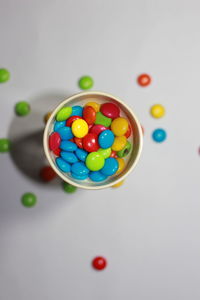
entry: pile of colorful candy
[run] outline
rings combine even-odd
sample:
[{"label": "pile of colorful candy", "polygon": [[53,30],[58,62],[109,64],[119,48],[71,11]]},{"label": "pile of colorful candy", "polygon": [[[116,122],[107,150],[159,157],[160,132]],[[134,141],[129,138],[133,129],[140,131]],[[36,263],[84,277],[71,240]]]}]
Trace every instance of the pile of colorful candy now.
[{"label": "pile of colorful candy", "polygon": [[119,174],[125,168],[125,162],[124,158],[130,153],[132,147],[131,142],[127,140],[131,135],[131,128],[127,119],[120,115],[120,109],[115,103],[107,102],[101,104],[94,102],[89,102],[83,106],[64,107],[57,113],[53,127],[53,131],[49,137],[49,147],[56,157],[55,162],[58,168],[65,173],[70,173],[72,178],[80,180],[84,180],[88,178],[93,181],[96,182],[102,181],[115,174]]}]

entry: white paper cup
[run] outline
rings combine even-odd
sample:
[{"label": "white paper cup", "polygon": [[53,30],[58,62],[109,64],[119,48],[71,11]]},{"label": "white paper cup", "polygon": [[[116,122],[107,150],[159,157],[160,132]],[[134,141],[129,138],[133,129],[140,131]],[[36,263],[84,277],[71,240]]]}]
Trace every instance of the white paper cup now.
[{"label": "white paper cup", "polygon": [[[51,166],[60,178],[69,183],[79,188],[96,190],[110,187],[125,179],[135,167],[139,159],[142,150],[143,140],[143,135],[140,123],[131,109],[122,101],[118,98],[106,93],[100,92],[96,92],[93,91],[89,92],[84,92],[76,94],[68,98],[60,103],[53,111],[47,123],[45,128],[43,140],[44,150],[47,158]],[[127,118],[132,129],[132,133],[128,140],[132,143],[132,149],[128,156],[124,158],[126,161],[126,165],[123,171],[119,174],[108,177],[105,181],[99,182],[93,182],[90,180],[77,180],[72,177],[69,173],[65,173],[60,170],[57,166],[55,162],[55,156],[49,148],[49,136],[53,131],[53,127],[56,115],[58,111],[62,108],[66,106],[70,106],[79,105],[84,106],[88,102],[92,101],[97,102],[101,104],[105,102],[111,102],[115,104],[119,107],[121,111],[120,115]]]}]

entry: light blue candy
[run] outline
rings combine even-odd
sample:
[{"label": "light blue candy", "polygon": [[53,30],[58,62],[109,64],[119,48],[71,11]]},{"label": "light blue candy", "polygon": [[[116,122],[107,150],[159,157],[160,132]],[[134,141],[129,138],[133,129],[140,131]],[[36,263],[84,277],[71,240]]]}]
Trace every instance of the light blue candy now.
[{"label": "light blue candy", "polygon": [[98,142],[100,146],[100,147],[104,149],[109,148],[113,145],[114,141],[114,137],[115,139],[113,132],[110,130],[105,130],[101,132],[98,138]]},{"label": "light blue candy", "polygon": [[71,176],[76,179],[80,180],[84,180],[87,179],[88,175],[89,174],[80,175],[74,174],[76,173],[71,173]]},{"label": "light blue candy", "polygon": [[56,121],[54,124],[54,131],[57,132],[58,130],[66,125],[66,120],[64,121]]},{"label": "light blue candy", "polygon": [[107,176],[98,171],[92,171],[94,172],[90,172],[89,175],[90,179],[95,182],[99,182],[104,180],[108,177]]},{"label": "light blue candy", "polygon": [[71,167],[69,163],[66,162],[66,161],[59,157],[60,158],[56,158],[56,164],[61,171],[66,172],[70,172]]},{"label": "light blue candy", "polygon": [[82,149],[80,149],[78,148],[75,153],[76,153],[76,157],[77,156],[79,160],[84,161],[85,161],[88,154],[88,152]]},{"label": "light blue candy", "polygon": [[62,150],[69,151],[71,152],[76,151],[77,147],[78,146],[74,143],[70,141],[62,141],[60,145],[60,147]]},{"label": "light blue candy", "polygon": [[73,138],[73,136],[72,132],[71,127],[65,127],[67,126],[63,127],[57,130],[57,131],[60,135],[62,140],[68,140],[72,138]]},{"label": "light blue candy", "polygon": [[71,116],[78,116],[82,117],[83,113],[83,107],[79,106],[73,106],[72,108],[72,112]]},{"label": "light blue candy", "polygon": [[77,162],[73,164],[71,169],[72,173],[76,174],[81,176],[82,175],[88,174],[89,172],[89,170],[83,162]]},{"label": "light blue candy", "polygon": [[103,174],[107,176],[111,176],[111,175],[115,174],[118,169],[119,165],[118,161],[114,158],[110,157],[106,159],[105,158],[105,163],[103,168],[99,171]]},{"label": "light blue candy", "polygon": [[160,143],[164,141],[166,139],[167,135],[166,131],[163,129],[159,128],[155,130],[154,130],[152,134],[152,137],[155,142]]},{"label": "light blue candy", "polygon": [[74,153],[65,151],[61,151],[60,156],[67,162],[72,164],[78,162],[78,159]]}]

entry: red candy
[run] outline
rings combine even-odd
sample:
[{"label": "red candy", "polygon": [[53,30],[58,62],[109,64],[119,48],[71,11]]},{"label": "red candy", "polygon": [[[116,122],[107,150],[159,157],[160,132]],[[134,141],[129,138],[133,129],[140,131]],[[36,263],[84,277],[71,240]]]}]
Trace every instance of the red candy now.
[{"label": "red candy", "polygon": [[77,146],[82,149],[83,148],[82,139],[83,138],[74,137],[73,139]]},{"label": "red candy", "polygon": [[96,152],[99,148],[98,140],[98,136],[97,135],[93,133],[90,133],[86,135],[83,139],[83,146],[84,150],[88,151],[89,152]]},{"label": "red candy", "polygon": [[71,127],[72,124],[75,120],[79,119],[83,119],[79,116],[72,116],[67,120],[66,125],[66,126]]},{"label": "red candy", "polygon": [[116,151],[113,151],[113,149],[110,155],[110,157],[117,158],[118,157]]},{"label": "red candy", "polygon": [[109,129],[108,128],[100,124],[96,125],[94,125],[90,130],[89,132],[92,133],[99,135],[102,131]]},{"label": "red candy", "polygon": [[61,142],[61,138],[59,134],[60,133],[54,132],[50,135],[49,140],[49,146],[50,150],[54,151],[55,150],[59,148]]},{"label": "red candy", "polygon": [[141,74],[138,78],[137,80],[139,85],[144,87],[149,85],[151,82],[151,77],[147,74]]},{"label": "red candy", "polygon": [[99,270],[99,271],[104,269],[107,265],[107,262],[105,258],[103,257],[99,257],[101,256],[94,258],[92,262],[93,267],[97,270]]},{"label": "red candy", "polygon": [[58,148],[53,151],[53,152],[56,156],[60,156],[61,150],[62,149]]},{"label": "red candy", "polygon": [[120,113],[120,110],[118,106],[113,103],[104,103],[103,105],[102,103],[100,110],[103,115],[109,118],[115,119],[115,118],[119,117]]},{"label": "red candy", "polygon": [[89,125],[94,123],[96,118],[96,112],[93,107],[89,106],[86,106],[83,110],[83,118],[87,123]]},{"label": "red candy", "polygon": [[129,138],[131,134],[131,128],[129,123],[128,128],[128,129],[126,133],[125,134],[126,138]]},{"label": "red candy", "polygon": [[56,177],[56,174],[54,170],[49,166],[46,166],[42,168],[40,172],[40,176],[43,181],[48,182],[52,180]]}]

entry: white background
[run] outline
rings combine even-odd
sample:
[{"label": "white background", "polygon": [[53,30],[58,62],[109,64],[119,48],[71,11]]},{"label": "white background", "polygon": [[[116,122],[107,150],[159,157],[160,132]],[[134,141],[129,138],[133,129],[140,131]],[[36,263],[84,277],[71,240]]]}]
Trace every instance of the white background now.
[{"label": "white background", "polygon": [[[12,138],[13,150],[11,154],[0,154],[0,299],[5,300],[103,300],[179,300],[200,300],[200,187],[199,183],[200,167],[198,151],[200,124],[199,120],[200,102],[200,1],[161,1],[57,0],[0,0],[0,67],[8,68],[11,73],[11,81],[0,85],[0,136]],[[121,188],[96,191],[79,190],[74,196],[64,193],[59,182],[45,186],[37,181],[37,173],[44,160],[42,152],[41,137],[43,126],[43,115],[68,96],[79,90],[77,84],[79,77],[86,74],[92,75],[95,82],[94,89],[107,92],[120,97],[132,108],[145,128],[144,148],[140,163]],[[14,104],[20,100],[30,101],[32,108],[32,114],[22,119],[14,115]],[[29,190],[38,196],[38,204],[29,210],[21,205],[20,196]],[[162,103],[168,112],[164,118],[155,121],[149,114],[150,105]],[[96,272],[91,267],[91,260],[97,255],[104,255],[108,261],[108,267],[102,272]],[[167,129],[168,139],[162,144],[155,144],[151,138],[152,131],[159,127]],[[149,73],[153,79],[151,87],[142,88],[137,85],[136,77],[143,72]]]}]

